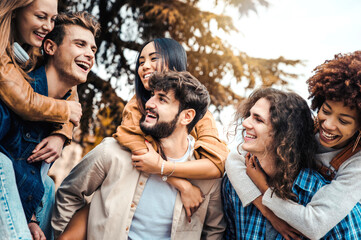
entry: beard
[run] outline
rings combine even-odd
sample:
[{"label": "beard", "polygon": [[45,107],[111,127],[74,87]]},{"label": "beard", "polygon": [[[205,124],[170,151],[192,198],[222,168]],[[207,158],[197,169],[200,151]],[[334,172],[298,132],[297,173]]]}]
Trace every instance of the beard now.
[{"label": "beard", "polygon": [[145,119],[145,115],[143,115],[140,121],[140,127],[143,132],[144,133],[151,136],[156,139],[160,140],[161,139],[166,138],[171,135],[174,131],[176,127],[178,121],[179,113],[174,117],[174,119],[168,122],[161,122],[157,121],[153,126],[147,126],[144,121]]}]

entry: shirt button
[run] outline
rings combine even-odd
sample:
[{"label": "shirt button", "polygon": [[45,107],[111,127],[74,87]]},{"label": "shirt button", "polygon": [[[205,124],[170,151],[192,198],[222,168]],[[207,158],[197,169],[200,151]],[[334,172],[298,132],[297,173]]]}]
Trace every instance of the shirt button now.
[{"label": "shirt button", "polygon": [[30,195],[28,197],[28,201],[32,201],[33,197],[34,196]]},{"label": "shirt button", "polygon": [[143,182],[141,182],[138,184],[142,186],[143,184]]},{"label": "shirt button", "polygon": [[135,206],[135,204],[133,202],[131,205],[131,208],[134,208]]},{"label": "shirt button", "polygon": [[30,138],[31,136],[31,134],[30,133],[26,133],[26,136],[25,134],[26,138]]},{"label": "shirt button", "polygon": [[126,231],[130,230],[129,229],[129,227],[126,227]]},{"label": "shirt button", "polygon": [[31,170],[31,174],[35,175],[33,174],[35,174],[35,170]]}]

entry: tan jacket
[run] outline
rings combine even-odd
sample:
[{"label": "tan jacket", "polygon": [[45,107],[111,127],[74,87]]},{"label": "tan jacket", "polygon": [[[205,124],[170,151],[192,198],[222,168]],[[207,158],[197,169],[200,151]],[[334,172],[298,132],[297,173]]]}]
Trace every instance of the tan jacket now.
[{"label": "tan jacket", "polygon": [[[204,117],[196,124],[191,133],[191,134],[196,140],[194,148],[196,149],[194,154],[197,159],[207,158],[215,164],[222,174],[224,173],[225,161],[229,152],[227,146],[223,141],[219,139],[216,123],[211,113],[208,110]],[[139,126],[139,121],[142,116],[137,106],[136,98],[134,95],[133,97],[124,108],[122,124],[118,126],[117,131],[113,136],[123,146],[133,151],[135,151],[147,148],[144,142],[145,137],[150,143],[154,142],[151,136],[145,136]],[[152,146],[156,149],[155,145]]]},{"label": "tan jacket", "polygon": [[[74,168],[59,188],[56,194],[56,200],[53,213],[52,223],[56,237],[62,232],[75,212],[85,204],[84,196],[88,196],[94,193],[91,203],[88,221],[88,239],[105,240],[112,239],[127,239],[132,219],[138,204],[147,179],[149,175],[141,173],[132,166],[131,157],[131,153],[124,148],[120,147],[116,140],[112,138],[106,138],[99,145],[86,155],[82,161]],[[221,179],[215,179],[213,180],[191,180],[192,183],[200,188],[205,195],[205,199],[199,208],[192,217],[191,223],[188,223],[180,197],[178,192],[174,208],[171,235],[171,239],[222,239],[223,233],[225,229],[221,199],[220,185]]]},{"label": "tan jacket", "polygon": [[[63,135],[70,139],[72,138],[73,124],[69,123],[70,111],[65,100],[58,100],[35,93],[30,85],[16,68],[8,55],[5,54],[0,57],[0,97],[6,105],[18,115],[25,120],[34,121],[45,121],[61,123],[66,123],[61,129],[55,132]],[[74,88],[70,97],[69,100],[73,100],[77,101],[78,98],[76,88]]]}]

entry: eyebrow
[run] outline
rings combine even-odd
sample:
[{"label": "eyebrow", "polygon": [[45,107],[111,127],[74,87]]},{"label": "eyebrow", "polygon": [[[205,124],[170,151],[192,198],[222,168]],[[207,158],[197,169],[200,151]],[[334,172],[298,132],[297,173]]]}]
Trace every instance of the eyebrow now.
[{"label": "eyebrow", "polygon": [[162,93],[158,93],[159,96],[160,94],[160,96],[168,99],[169,100],[171,99],[166,95],[168,94]]},{"label": "eyebrow", "polygon": [[[75,42],[79,41],[86,44],[90,44],[85,40],[81,39],[73,39],[73,42]],[[98,49],[96,45],[92,45],[91,48],[92,49],[96,51],[98,50],[96,49]]]},{"label": "eyebrow", "polygon": [[[149,54],[149,56],[156,55],[154,54],[158,54],[158,52],[153,52]],[[139,59],[143,59],[144,57],[145,56],[140,56]]]},{"label": "eyebrow", "polygon": [[[356,121],[356,118],[350,115],[344,113],[340,113],[341,116],[347,117],[351,118]],[[332,110],[332,108],[326,101],[325,104],[328,108]]]}]

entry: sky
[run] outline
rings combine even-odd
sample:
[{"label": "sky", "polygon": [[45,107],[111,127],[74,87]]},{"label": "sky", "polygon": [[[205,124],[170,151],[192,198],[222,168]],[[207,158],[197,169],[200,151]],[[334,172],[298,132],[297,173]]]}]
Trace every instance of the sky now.
[{"label": "sky", "polygon": [[304,66],[300,65],[294,68],[290,68],[291,71],[302,75],[289,87],[305,98],[308,97],[307,87],[305,82],[311,75],[314,68],[328,59],[332,59],[334,54],[352,52],[356,50],[361,50],[361,1],[357,0],[271,0],[268,8],[259,7],[257,14],[253,12],[247,17],[239,19],[235,19],[235,24],[240,33],[231,35],[230,42],[251,56],[267,58],[276,58],[280,56],[290,59],[299,59],[304,60]]},{"label": "sky", "polygon": [[[235,25],[239,32],[231,35],[227,40],[242,51],[253,57],[270,58],[276,58],[282,56],[288,59],[298,59],[303,60],[304,65],[299,65],[295,67],[289,68],[290,72],[300,74],[299,78],[295,80],[291,80],[288,88],[300,94],[303,98],[307,99],[308,95],[306,81],[311,75],[314,68],[328,59],[332,59],[336,53],[346,53],[361,50],[361,1],[357,0],[270,0],[269,8],[259,7],[257,13],[252,12],[247,16],[234,19]],[[229,130],[227,126],[232,118],[228,117],[234,113],[234,108],[229,107],[224,109],[220,117],[221,121],[218,126],[222,138],[225,139],[225,133]],[[242,93],[242,88],[238,90]]]},{"label": "sky", "polygon": [[[288,88],[300,94],[303,98],[307,99],[308,95],[306,81],[311,75],[314,68],[328,59],[332,59],[335,54],[351,52],[361,49],[361,0],[269,0],[270,5],[268,8],[262,7],[257,7],[258,13],[250,12],[249,15],[241,18],[235,18],[234,22],[239,32],[231,34],[226,40],[232,44],[240,50],[245,52],[252,57],[271,58],[276,58],[282,56],[288,59],[298,59],[303,60],[304,65],[288,68],[289,72],[300,74],[297,80],[292,79]],[[232,119],[231,115],[235,112],[232,107],[227,107],[222,112],[218,126],[222,138],[225,139],[225,134],[228,130],[228,124]],[[214,11],[218,13],[224,8],[216,8],[206,0],[202,0],[200,6],[202,10]],[[129,92],[129,88],[124,85],[118,89],[117,93],[125,99],[129,99],[134,94]],[[244,93],[242,86],[238,86],[236,92]],[[230,13],[231,17],[239,14],[234,14]]]}]

